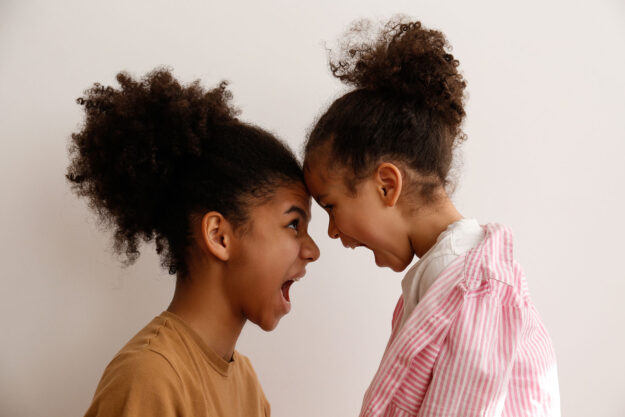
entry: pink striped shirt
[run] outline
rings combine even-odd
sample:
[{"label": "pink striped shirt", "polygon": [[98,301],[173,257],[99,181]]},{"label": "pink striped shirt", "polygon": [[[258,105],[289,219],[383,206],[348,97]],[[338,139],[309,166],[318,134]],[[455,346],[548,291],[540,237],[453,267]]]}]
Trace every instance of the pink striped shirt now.
[{"label": "pink striped shirt", "polygon": [[401,329],[398,325],[403,313],[403,297],[399,300],[393,316],[393,330],[377,373],[365,395],[360,417],[491,416],[560,416],[559,391],[555,355],[550,338],[530,298],[523,271],[512,257],[512,233],[503,225],[491,224],[484,226],[485,236],[482,242],[449,265],[426,293]]}]

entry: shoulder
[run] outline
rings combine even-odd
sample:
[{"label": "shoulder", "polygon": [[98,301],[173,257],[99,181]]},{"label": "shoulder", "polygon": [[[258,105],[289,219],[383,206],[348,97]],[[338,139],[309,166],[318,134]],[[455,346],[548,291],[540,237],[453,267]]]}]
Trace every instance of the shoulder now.
[{"label": "shoulder", "polygon": [[501,224],[491,223],[483,226],[486,233],[484,239],[480,245],[468,253],[464,269],[464,275],[463,287],[475,294],[490,294],[499,298],[505,304],[511,304],[520,307],[528,303],[527,286],[522,268],[514,257],[513,234],[510,228]]},{"label": "shoulder", "polygon": [[176,322],[163,314],[156,317],[135,335],[118,353],[109,366],[116,364],[126,367],[150,366],[162,368],[167,367],[174,371],[188,361],[189,349],[191,342],[189,338]]},{"label": "shoulder", "polygon": [[184,394],[181,390],[180,379],[176,371],[165,356],[148,348],[123,350],[116,355],[106,368],[98,385],[91,405],[85,416],[173,416],[183,407],[184,399]]},{"label": "shoulder", "polygon": [[467,280],[476,283],[482,278],[481,273],[486,272],[488,269],[492,273],[486,274],[485,278],[492,278],[497,274],[500,280],[510,278],[507,274],[513,270],[514,263],[513,254],[513,238],[512,231],[507,227],[500,224],[492,223],[484,226],[485,236],[479,245],[469,251],[466,256],[465,267],[465,272]]},{"label": "shoulder", "polygon": [[126,345],[120,353],[125,352],[134,352],[147,350],[159,353],[164,356],[168,356],[184,347],[185,343],[184,338],[174,321],[163,314],[156,317],[135,335]]},{"label": "shoulder", "polygon": [[110,384],[120,387],[131,387],[136,390],[142,387],[154,387],[160,385],[164,386],[173,383],[179,384],[180,378],[174,364],[177,363],[175,359],[180,349],[177,345],[177,336],[174,330],[167,326],[167,322],[159,316],[154,319],[134,336],[115,356],[107,366],[103,374],[98,390],[103,386]]},{"label": "shoulder", "polygon": [[155,349],[150,346],[144,346],[143,348],[123,350],[118,353],[109,364],[105,371],[105,375],[112,374],[127,379],[143,379],[150,380],[156,376],[167,376],[179,378],[175,369],[170,359],[167,354],[159,349]]}]

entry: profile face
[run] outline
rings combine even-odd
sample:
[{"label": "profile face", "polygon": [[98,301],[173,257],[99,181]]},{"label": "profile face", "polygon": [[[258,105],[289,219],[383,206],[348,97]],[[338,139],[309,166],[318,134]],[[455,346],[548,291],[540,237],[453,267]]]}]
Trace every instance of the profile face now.
[{"label": "profile face", "polygon": [[239,308],[244,317],[267,331],[273,330],[284,315],[288,314],[291,308],[290,287],[305,275],[307,264],[318,259],[320,254],[319,249],[308,233],[311,199],[303,183],[295,183],[277,189],[272,199],[249,209],[247,230],[234,239],[232,257],[229,263],[233,279],[226,284],[235,308]]},{"label": "profile face", "polygon": [[402,271],[410,264],[414,255],[408,239],[398,228],[397,223],[389,216],[389,212],[380,200],[376,182],[370,178],[365,179],[359,184],[355,195],[348,189],[342,176],[324,169],[324,163],[313,157],[310,162],[306,164],[305,173],[306,184],[312,195],[318,203],[328,214],[328,236],[333,239],[340,239],[344,247],[348,248],[365,247],[373,253],[376,265],[380,267],[388,267],[397,272]]}]

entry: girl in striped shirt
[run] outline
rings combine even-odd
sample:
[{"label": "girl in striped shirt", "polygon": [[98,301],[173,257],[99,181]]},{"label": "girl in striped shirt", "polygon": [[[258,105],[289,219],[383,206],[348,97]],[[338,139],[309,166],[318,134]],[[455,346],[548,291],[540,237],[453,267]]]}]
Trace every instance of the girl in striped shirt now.
[{"label": "girl in striped shirt", "polygon": [[559,394],[555,356],[550,339],[530,299],[523,271],[513,258],[512,236],[508,228],[497,224],[479,225],[476,220],[462,217],[446,193],[454,149],[466,138],[463,132],[465,82],[443,33],[425,28],[418,22],[390,21],[373,40],[369,35],[372,25],[363,21],[354,25],[330,65],[333,75],[354,88],[331,104],[312,129],[305,147],[305,178],[312,196],[329,214],[328,235],[340,239],[345,247],[366,247],[374,253],[376,265],[403,272],[416,254],[419,260],[404,276],[401,295],[393,316],[391,336],[377,372],[364,398],[360,416],[559,416]]}]

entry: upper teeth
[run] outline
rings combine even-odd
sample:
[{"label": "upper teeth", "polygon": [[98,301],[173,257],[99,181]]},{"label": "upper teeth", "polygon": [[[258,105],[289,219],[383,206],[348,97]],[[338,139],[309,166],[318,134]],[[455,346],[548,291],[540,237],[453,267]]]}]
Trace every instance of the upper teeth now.
[{"label": "upper teeth", "polygon": [[298,281],[302,278],[299,277],[295,277],[294,276],[293,281]]}]

